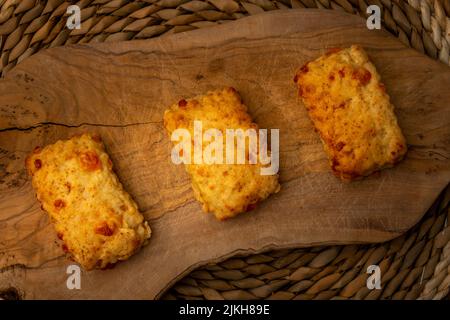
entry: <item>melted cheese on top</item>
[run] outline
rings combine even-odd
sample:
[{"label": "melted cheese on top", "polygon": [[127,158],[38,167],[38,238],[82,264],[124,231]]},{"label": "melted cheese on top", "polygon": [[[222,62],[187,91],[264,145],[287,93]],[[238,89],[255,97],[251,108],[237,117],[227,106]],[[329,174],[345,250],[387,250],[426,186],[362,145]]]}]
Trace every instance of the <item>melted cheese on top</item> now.
[{"label": "melted cheese on top", "polygon": [[391,167],[403,158],[407,150],[406,141],[397,122],[394,112],[394,108],[375,68],[362,48],[357,46],[341,50],[337,49],[311,62],[305,64],[297,73],[294,80],[298,84],[299,93],[314,125],[320,136],[334,173],[344,180],[350,180],[365,176],[386,167]]},{"label": "melted cheese on top", "polygon": [[[261,168],[265,167],[259,162],[251,165],[247,160],[245,164],[199,164],[192,163],[186,165],[186,169],[192,180],[192,185],[196,199],[202,203],[204,212],[213,212],[217,218],[221,220],[235,216],[240,213],[252,210],[256,207],[257,203],[265,199],[271,194],[279,191],[278,175],[261,175]],[[257,125],[253,122],[236,90],[232,88],[227,88],[222,90],[211,91],[205,95],[186,100],[182,100],[170,107],[164,114],[164,124],[170,136],[176,129],[183,128],[189,130],[191,138],[191,152],[194,153],[194,121],[202,121],[203,132],[209,129],[218,129],[225,138],[227,129],[258,129]],[[242,147],[235,143],[232,147],[236,156]],[[245,158],[249,157],[248,139],[244,148]],[[223,138],[223,151],[226,152],[226,139]],[[209,143],[202,143],[203,151],[208,147]]]},{"label": "melted cheese on top", "polygon": [[140,248],[150,236],[151,232],[136,204],[122,186],[112,169],[112,163],[99,137],[88,134],[84,134],[65,141],[59,141],[42,149],[37,147],[26,161],[26,166],[32,178],[32,183],[42,207],[50,216],[53,222],[59,238],[64,242],[63,247],[74,259],[87,270],[95,268],[104,268],[115,263],[120,260],[125,260]]}]

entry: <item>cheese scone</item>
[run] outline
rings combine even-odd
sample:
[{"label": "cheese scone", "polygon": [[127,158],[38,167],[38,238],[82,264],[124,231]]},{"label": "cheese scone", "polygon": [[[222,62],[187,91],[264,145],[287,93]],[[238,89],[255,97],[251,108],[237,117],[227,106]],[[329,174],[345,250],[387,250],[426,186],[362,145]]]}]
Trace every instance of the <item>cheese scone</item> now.
[{"label": "cheese scone", "polygon": [[26,158],[26,167],[32,179],[32,183],[42,207],[49,215],[53,223],[59,238],[63,241],[63,249],[86,270],[97,268],[103,269],[128,258],[140,249],[147,241],[151,234],[151,230],[138,209],[137,205],[124,189],[112,169],[112,163],[99,136],[87,134],[83,134],[64,141],[59,141],[42,149],[38,147]]},{"label": "cheese scone", "polygon": [[335,174],[343,180],[350,181],[370,174],[384,168],[391,167],[403,158],[407,150],[406,141],[398,125],[394,110],[384,86],[380,81],[380,77],[375,67],[369,60],[367,55],[361,47],[355,45],[345,49],[335,49],[314,61],[305,64],[296,74],[294,80],[298,86],[299,94],[307,110],[315,128],[320,135],[332,169]]},{"label": "cheese scone", "polygon": [[[269,175],[261,175],[261,165],[259,161],[254,164],[247,163],[239,164],[216,163],[208,164],[204,163],[198,164],[193,161],[189,164],[185,163],[185,167],[191,179],[195,197],[200,202],[205,212],[213,212],[218,220],[223,220],[254,209],[259,202],[267,198],[270,194],[278,192],[280,188],[277,174]],[[247,107],[243,104],[239,95],[234,88],[226,88],[222,90],[211,91],[204,95],[185,100],[181,100],[164,112],[164,124],[170,138],[175,129],[183,128],[189,130],[192,146],[191,151],[194,155],[194,121],[201,121],[204,132],[210,129],[218,129],[225,137],[227,129],[253,129],[258,130],[258,126],[253,122],[247,111]],[[248,140],[245,146],[235,143],[233,147],[235,155],[239,152],[238,148],[241,148],[240,152],[245,153],[247,161],[249,157]],[[203,142],[202,153],[209,144]],[[225,154],[226,148],[224,144],[223,149]]]}]

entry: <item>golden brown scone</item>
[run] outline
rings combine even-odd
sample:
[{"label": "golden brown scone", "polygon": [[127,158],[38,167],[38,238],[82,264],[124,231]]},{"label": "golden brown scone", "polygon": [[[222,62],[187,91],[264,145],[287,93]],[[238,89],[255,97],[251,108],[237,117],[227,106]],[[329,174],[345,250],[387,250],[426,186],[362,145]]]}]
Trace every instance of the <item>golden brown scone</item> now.
[{"label": "golden brown scone", "polygon": [[297,73],[294,79],[298,86],[299,93],[313,123],[321,138],[334,174],[344,180],[352,180],[372,173],[387,167],[391,167],[403,158],[407,150],[406,141],[398,125],[393,106],[376,70],[375,66],[370,62],[367,55],[361,47],[355,45],[345,49],[335,49],[314,61],[305,64]]},{"label": "golden brown scone", "polygon": [[50,216],[59,237],[64,243],[63,249],[71,255],[74,260],[87,270],[98,268],[102,269],[114,264],[120,260],[125,260],[140,249],[147,241],[151,234],[151,230],[139,211],[136,204],[122,186],[112,169],[112,163],[99,136],[84,134],[64,141],[59,141],[42,149],[38,147],[26,158],[26,167],[32,179],[32,183],[42,207]]},{"label": "golden brown scone", "polygon": [[[185,164],[186,169],[191,178],[195,197],[201,203],[205,212],[213,212],[218,220],[223,220],[235,216],[240,213],[249,211],[255,208],[257,203],[265,199],[271,194],[279,191],[278,175],[261,175],[261,163],[249,164],[246,160],[246,164]],[[202,121],[203,132],[211,128],[215,128],[221,131],[225,138],[226,129],[259,129],[247,112],[247,107],[243,104],[239,95],[234,88],[226,88],[222,90],[211,91],[205,95],[186,100],[181,100],[169,108],[164,115],[164,125],[170,137],[175,130],[181,128],[188,129],[193,139],[194,135],[193,124],[194,120]],[[245,150],[246,157],[248,160],[248,144]],[[238,147],[236,143],[234,151],[236,156]],[[204,142],[202,152],[208,144]],[[194,154],[194,147],[190,151]],[[227,150],[224,144],[223,151]],[[194,144],[191,139],[192,147]]]}]

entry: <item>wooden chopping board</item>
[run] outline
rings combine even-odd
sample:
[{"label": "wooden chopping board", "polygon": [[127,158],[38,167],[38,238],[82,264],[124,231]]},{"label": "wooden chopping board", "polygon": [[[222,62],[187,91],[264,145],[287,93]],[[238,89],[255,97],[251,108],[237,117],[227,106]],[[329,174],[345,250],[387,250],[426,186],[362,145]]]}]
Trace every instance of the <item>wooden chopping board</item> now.
[{"label": "wooden chopping board", "polygon": [[[308,10],[288,10],[258,15],[215,27],[150,40],[79,46],[68,46],[44,51],[24,61],[0,81],[0,289],[10,286],[18,288],[25,298],[156,298],[182,276],[204,263],[218,261],[235,254],[257,252],[267,249],[328,244],[379,242],[398,236],[416,223],[450,180],[450,122],[449,115],[450,89],[450,68],[406,47],[385,32],[367,30],[363,18],[334,11]],[[80,290],[68,290],[66,268],[73,263],[65,259],[47,215],[41,211],[24,168],[24,159],[34,146],[47,144],[87,130],[102,135],[119,177],[150,223],[153,233],[150,244],[134,257],[110,270],[82,272]],[[195,200],[184,168],[170,163],[171,144],[163,128],[162,117],[165,108],[178,100],[225,86],[233,86],[240,92],[252,115],[261,128],[280,128],[280,181],[283,189],[263,203],[257,210],[225,222],[216,221],[212,214],[205,215]],[[345,47],[356,43],[364,46],[378,70],[396,108],[396,113],[409,145],[409,151],[405,160],[395,168],[350,184],[342,183],[331,174],[322,146],[297,95],[292,79],[296,69],[308,60],[314,59],[331,47]]]}]

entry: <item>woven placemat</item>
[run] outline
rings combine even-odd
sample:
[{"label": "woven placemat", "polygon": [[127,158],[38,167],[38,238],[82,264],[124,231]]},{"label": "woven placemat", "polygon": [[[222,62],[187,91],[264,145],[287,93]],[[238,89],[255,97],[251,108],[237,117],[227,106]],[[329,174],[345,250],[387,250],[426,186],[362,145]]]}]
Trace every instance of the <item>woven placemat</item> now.
[{"label": "woven placemat", "polygon": [[[450,283],[450,227],[448,223],[450,216],[449,204],[450,198],[450,188],[447,187],[446,192],[442,194],[420,223],[404,235],[387,243],[367,245],[327,246],[287,250],[278,250],[245,257],[235,257],[218,264],[208,265],[193,272],[175,285],[163,298],[168,299],[180,298],[185,299],[358,299],[448,299]],[[369,265],[379,265],[381,273],[381,290],[369,290],[366,283],[368,278],[367,269]]]},{"label": "woven placemat", "polygon": [[[281,299],[443,299],[449,296],[450,284],[450,234],[449,217],[450,187],[447,187],[419,224],[402,236],[387,243],[368,245],[330,246],[285,250],[279,250],[243,257],[234,257],[220,263],[206,266],[195,271],[180,281],[166,293],[163,299]],[[383,27],[405,44],[431,57],[449,65],[450,25],[450,0],[249,0],[245,1],[225,0],[151,0],[137,1],[115,0],[85,0],[73,1],[51,0],[0,0],[0,70],[2,77],[18,63],[42,49],[69,44],[95,42],[120,41],[149,38],[206,27],[271,10],[298,8],[317,8],[339,10],[367,17],[366,9],[371,3],[381,7]],[[70,30],[65,27],[67,19],[66,9],[71,3],[81,7],[81,29]],[[382,290],[368,290],[366,267],[373,264],[380,266]],[[0,293],[3,299],[16,299],[20,296],[13,289]]]}]

